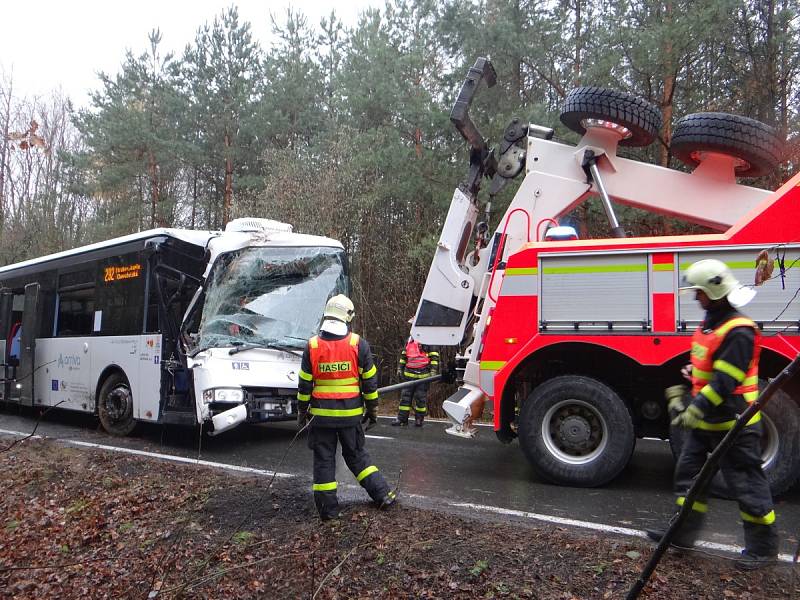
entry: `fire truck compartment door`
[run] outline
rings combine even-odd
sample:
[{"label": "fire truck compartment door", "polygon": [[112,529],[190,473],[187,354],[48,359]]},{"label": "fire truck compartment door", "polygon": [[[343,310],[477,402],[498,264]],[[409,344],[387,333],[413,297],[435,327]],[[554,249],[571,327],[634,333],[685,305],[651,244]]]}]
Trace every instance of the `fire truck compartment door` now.
[{"label": "fire truck compartment door", "polygon": [[541,262],[541,278],[540,307],[543,331],[560,330],[641,330],[649,325],[649,301],[647,255],[643,253],[619,255],[544,257]]},{"label": "fire truck compartment door", "polygon": [[[746,315],[761,326],[764,331],[788,330],[795,331],[800,318],[800,303],[795,302],[793,297],[800,286],[800,273],[795,265],[800,264],[800,248],[786,248],[780,250],[777,257],[783,260],[785,271],[782,277],[779,261],[773,251],[771,255],[775,261],[772,277],[761,285],[754,288],[757,292],[755,298],[740,310]],[[678,256],[680,270],[678,286],[687,268],[696,261],[713,258],[726,263],[741,284],[753,286],[755,274],[755,259],[759,248],[743,250],[725,250],[693,252],[681,252]],[[694,330],[703,318],[704,314],[692,293],[679,294],[678,309],[678,321],[682,329],[688,331]]]}]

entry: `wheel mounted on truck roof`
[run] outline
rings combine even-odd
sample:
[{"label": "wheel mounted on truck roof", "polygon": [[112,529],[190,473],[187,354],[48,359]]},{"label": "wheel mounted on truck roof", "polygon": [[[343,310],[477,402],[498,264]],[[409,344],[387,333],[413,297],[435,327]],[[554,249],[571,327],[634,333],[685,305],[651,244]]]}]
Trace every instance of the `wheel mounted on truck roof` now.
[{"label": "wheel mounted on truck roof", "polygon": [[536,387],[522,405],[519,426],[519,440],[524,453],[538,475],[554,483],[585,487],[604,485],[618,475],[628,463],[635,443],[635,433],[630,413],[620,397],[610,388],[598,380],[583,376],[570,375],[556,377]]},{"label": "wheel mounted on truck roof", "polygon": [[[762,468],[769,483],[772,494],[776,496],[788,491],[797,480],[800,473],[800,453],[797,445],[800,440],[800,409],[786,392],[777,390],[762,413],[763,432],[762,443]],[[732,498],[733,494],[721,473],[717,473],[711,484],[711,493],[726,498]],[[682,448],[685,431],[678,427],[670,427],[670,444],[673,455],[677,459]],[[761,380],[761,388],[767,383]]]},{"label": "wheel mounted on truck roof", "polygon": [[586,133],[587,128],[600,127],[617,131],[621,137],[619,144],[625,146],[641,147],[651,144],[657,137],[662,125],[662,114],[656,106],[633,94],[597,87],[579,87],[570,91],[564,100],[560,118],[563,124],[573,131],[582,135]]},{"label": "wheel mounted on truck roof", "polygon": [[690,114],[682,117],[674,126],[670,148],[673,155],[689,167],[697,167],[709,152],[727,155],[736,159],[735,174],[741,177],[757,177],[769,174],[781,163],[784,152],[783,141],[772,127],[753,119],[726,113],[709,112]]}]

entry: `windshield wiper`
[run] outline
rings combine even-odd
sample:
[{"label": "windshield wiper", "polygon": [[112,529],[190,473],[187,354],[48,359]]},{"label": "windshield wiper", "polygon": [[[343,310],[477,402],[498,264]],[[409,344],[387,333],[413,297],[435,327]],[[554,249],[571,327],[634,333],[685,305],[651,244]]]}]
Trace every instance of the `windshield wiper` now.
[{"label": "windshield wiper", "polygon": [[272,349],[282,351],[293,354],[300,349],[296,346],[285,345],[274,342],[267,343],[243,342],[234,342],[235,347],[230,349],[228,353],[230,356],[245,350],[259,348]]}]

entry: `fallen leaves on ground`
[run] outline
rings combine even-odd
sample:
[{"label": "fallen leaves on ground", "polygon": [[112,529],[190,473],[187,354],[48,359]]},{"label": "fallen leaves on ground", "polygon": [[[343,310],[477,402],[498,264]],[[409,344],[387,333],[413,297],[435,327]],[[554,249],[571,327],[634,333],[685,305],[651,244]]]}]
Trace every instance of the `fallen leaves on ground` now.
[{"label": "fallen leaves on ground", "polygon": [[[520,598],[574,600],[623,597],[650,555],[650,547],[641,541],[515,521],[467,520],[447,513],[401,506],[382,513],[365,502],[348,504],[341,520],[322,524],[316,517],[307,480],[278,480],[265,492],[268,479],[238,476],[191,465],[177,465],[140,457],[69,448],[47,440],[28,440],[0,457],[0,589],[13,598],[265,598],[392,598]],[[788,596],[791,577],[789,566],[770,567],[754,573],[739,573],[731,561],[696,554],[686,557],[669,552],[643,592],[642,598],[772,598]]]}]

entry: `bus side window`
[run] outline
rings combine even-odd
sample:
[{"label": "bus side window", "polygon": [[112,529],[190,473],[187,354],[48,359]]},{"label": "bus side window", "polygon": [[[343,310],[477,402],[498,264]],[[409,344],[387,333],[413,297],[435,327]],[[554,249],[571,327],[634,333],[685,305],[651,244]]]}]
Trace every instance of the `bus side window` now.
[{"label": "bus side window", "polygon": [[67,291],[60,291],[58,295],[58,308],[56,336],[89,336],[93,333],[95,305],[95,287],[91,286]]}]

